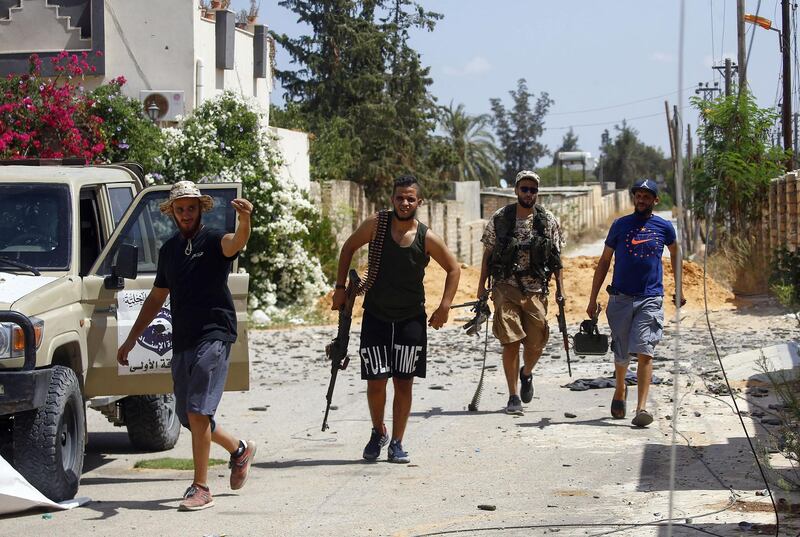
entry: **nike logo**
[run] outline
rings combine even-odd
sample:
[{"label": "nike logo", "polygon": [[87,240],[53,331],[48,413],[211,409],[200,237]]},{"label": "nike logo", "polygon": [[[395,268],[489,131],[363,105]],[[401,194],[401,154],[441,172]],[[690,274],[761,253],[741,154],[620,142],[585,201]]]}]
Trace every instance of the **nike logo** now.
[{"label": "nike logo", "polygon": [[632,239],[631,242],[632,245],[637,245],[653,240],[652,238],[648,238],[650,239],[640,240]]}]

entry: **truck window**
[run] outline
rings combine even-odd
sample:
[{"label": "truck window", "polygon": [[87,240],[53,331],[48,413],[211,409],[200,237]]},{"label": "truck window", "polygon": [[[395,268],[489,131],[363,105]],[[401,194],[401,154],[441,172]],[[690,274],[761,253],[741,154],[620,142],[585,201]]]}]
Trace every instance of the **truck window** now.
[{"label": "truck window", "polygon": [[0,270],[17,270],[1,262],[3,258],[24,263],[42,270],[69,270],[72,251],[71,248],[72,218],[70,189],[66,184],[11,183],[0,185]]},{"label": "truck window", "polygon": [[120,187],[109,187],[108,191],[114,225],[116,226],[119,222],[132,201],[133,199],[133,190],[128,186],[124,186]]},{"label": "truck window", "polygon": [[[156,273],[159,249],[177,230],[172,218],[160,212],[159,205],[168,198],[168,190],[148,192],[137,204],[98,271],[98,275],[109,275],[120,244],[129,244],[136,245],[138,249],[138,272],[141,274]],[[234,189],[215,190],[206,192],[214,198],[214,208],[208,213],[203,214],[202,218],[205,225],[232,232],[235,230],[236,215],[230,204],[236,193]]]},{"label": "truck window", "polygon": [[97,199],[97,191],[93,188],[85,188],[80,190],[80,202],[79,206],[80,216],[80,261],[79,276],[85,276],[97,258],[105,243],[103,236]]}]

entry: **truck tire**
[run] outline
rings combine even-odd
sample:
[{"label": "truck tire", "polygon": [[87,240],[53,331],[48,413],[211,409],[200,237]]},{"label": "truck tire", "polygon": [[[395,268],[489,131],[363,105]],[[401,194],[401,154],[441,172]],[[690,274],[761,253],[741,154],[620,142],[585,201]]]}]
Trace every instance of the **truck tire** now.
[{"label": "truck tire", "polygon": [[161,395],[152,395],[130,396],[123,399],[123,413],[130,441],[137,450],[146,451],[162,451],[170,449],[176,444],[180,433],[180,423],[175,410],[175,399],[173,394],[165,394]]},{"label": "truck tire", "polygon": [[85,409],[78,378],[71,369],[55,365],[45,404],[40,408],[15,415],[13,430],[13,458],[15,468],[35,487],[46,496],[56,502],[73,498],[77,492],[83,467],[85,440]]}]

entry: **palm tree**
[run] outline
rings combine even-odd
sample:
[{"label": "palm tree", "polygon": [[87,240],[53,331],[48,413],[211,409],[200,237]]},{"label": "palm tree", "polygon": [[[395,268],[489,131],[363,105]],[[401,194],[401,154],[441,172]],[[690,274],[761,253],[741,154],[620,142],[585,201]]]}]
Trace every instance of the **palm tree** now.
[{"label": "palm tree", "polygon": [[482,186],[498,186],[500,177],[500,168],[498,162],[502,157],[502,153],[495,143],[493,135],[488,128],[490,124],[490,118],[488,114],[472,116],[465,112],[464,105],[460,104],[454,108],[452,101],[448,107],[441,107],[440,124],[457,157],[457,163],[449,170],[452,180],[459,181],[479,180]]}]

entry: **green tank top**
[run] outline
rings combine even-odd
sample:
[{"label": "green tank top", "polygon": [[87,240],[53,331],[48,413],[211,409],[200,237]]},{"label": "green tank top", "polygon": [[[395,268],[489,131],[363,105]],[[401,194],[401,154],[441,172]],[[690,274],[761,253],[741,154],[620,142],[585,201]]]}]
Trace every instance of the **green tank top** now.
[{"label": "green tank top", "polygon": [[429,260],[425,247],[425,239],[428,227],[424,224],[418,221],[416,235],[412,243],[407,247],[402,247],[396,243],[391,234],[392,225],[395,220],[394,213],[390,211],[390,219],[384,239],[379,271],[375,282],[367,292],[364,301],[364,309],[382,320],[391,322],[407,319],[425,313],[424,272]]}]

